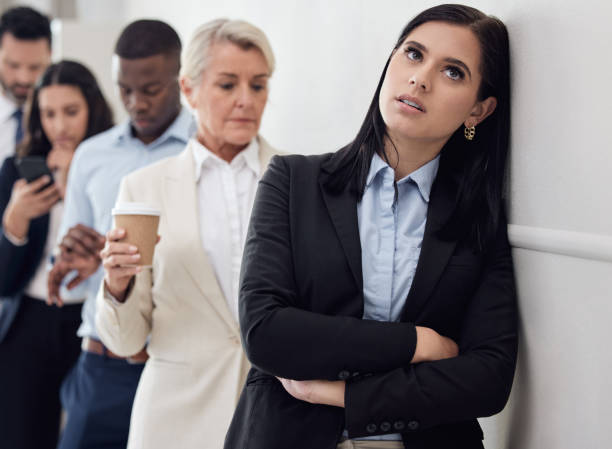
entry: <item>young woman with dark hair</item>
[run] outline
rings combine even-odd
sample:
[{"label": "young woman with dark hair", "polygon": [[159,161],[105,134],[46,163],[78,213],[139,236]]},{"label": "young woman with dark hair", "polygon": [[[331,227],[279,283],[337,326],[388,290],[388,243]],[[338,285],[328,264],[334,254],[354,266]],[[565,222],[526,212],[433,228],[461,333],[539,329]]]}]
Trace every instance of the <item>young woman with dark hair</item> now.
[{"label": "young woman with dark hair", "polygon": [[500,412],[506,403],[512,383],[517,351],[517,331],[515,285],[502,196],[509,136],[510,98],[508,35],[503,22],[463,5],[441,5],[422,12],[404,28],[387,62],[366,118],[355,140],[335,154],[275,157],[261,182],[255,202],[243,260],[240,299],[241,330],[246,353],[253,364],[226,440],[225,449],[322,448],[482,448],[482,432],[475,418]]},{"label": "young woman with dark hair", "polygon": [[[60,414],[59,388],[62,380],[81,352],[76,332],[80,319],[81,303],[68,304],[62,308],[48,307],[45,303],[47,296],[46,267],[56,240],[56,235],[62,213],[62,202],[70,163],[75,150],[81,141],[112,126],[112,113],[90,71],[78,62],[62,61],[49,66],[38,81],[26,107],[25,134],[16,156],[6,159],[0,170],[0,215],[2,219],[0,230],[0,367],[0,384],[4,386],[0,410],[0,431],[3,446],[19,448],[55,448],[59,432]],[[23,157],[42,157],[53,175],[53,181],[46,175],[29,182],[19,176],[18,166]]]},{"label": "young woman with dark hair", "polygon": [[[83,140],[108,129],[113,126],[113,119],[112,112],[94,76],[89,69],[80,63],[69,60],[64,60],[50,66],[43,74],[36,85],[31,100],[27,105],[25,120],[26,124],[24,140],[17,150],[18,156],[32,156],[36,155],[47,156],[53,147],[52,137],[45,131],[43,123],[49,114],[41,113],[40,95],[42,89],[52,86],[72,87],[72,93],[78,96],[77,89],[88,108],[84,111],[87,117],[85,130],[80,130],[85,133],[79,137]],[[80,141],[76,139],[71,142],[74,150]],[[66,116],[76,116],[74,112]]]}]

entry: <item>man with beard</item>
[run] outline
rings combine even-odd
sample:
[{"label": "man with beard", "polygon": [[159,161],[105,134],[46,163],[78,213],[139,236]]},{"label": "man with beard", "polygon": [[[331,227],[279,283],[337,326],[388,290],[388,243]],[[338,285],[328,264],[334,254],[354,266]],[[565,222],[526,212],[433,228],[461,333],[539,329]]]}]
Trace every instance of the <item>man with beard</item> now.
[{"label": "man with beard", "polygon": [[0,165],[7,156],[14,154],[16,146],[23,136],[22,120],[24,104],[37,79],[49,64],[51,59],[51,32],[49,18],[29,7],[16,7],[8,10],[0,17],[0,82],[2,89],[0,96]]}]

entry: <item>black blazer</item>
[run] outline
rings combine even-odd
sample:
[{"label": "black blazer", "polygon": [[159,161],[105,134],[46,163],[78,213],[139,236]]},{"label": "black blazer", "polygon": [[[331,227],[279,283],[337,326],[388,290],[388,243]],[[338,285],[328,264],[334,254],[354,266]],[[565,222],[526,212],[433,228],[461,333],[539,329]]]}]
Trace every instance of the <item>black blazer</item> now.
[{"label": "black blazer", "polygon": [[[406,448],[482,448],[482,432],[475,418],[499,413],[505,405],[512,385],[517,350],[517,317],[514,276],[505,220],[500,224],[495,241],[486,253],[474,253],[464,242],[441,240],[436,234],[451,212],[456,186],[444,174],[442,163],[431,193],[427,223],[415,277],[399,323],[363,320],[363,289],[356,195],[349,190],[334,196],[325,183],[336,169],[338,153],[316,156],[274,157],[258,188],[244,253],[240,297],[240,320],[243,343],[252,366],[226,439],[225,449],[334,449],[345,428],[351,438],[400,432]],[[345,409],[299,401],[290,396],[273,375],[297,380],[310,379],[346,380]],[[416,344],[415,325],[427,326],[459,342],[460,356],[436,362],[410,364]]]},{"label": "black blazer", "polygon": [[[47,237],[49,224],[49,215],[46,214],[31,221],[28,233],[28,243],[23,246],[15,246],[7,239],[3,231],[2,225],[0,222],[0,343],[10,328],[19,308],[23,291],[34,275],[41,261]],[[4,162],[0,170],[0,218],[2,217],[10,199],[14,182],[20,178],[15,165],[15,157],[9,157]]]}]

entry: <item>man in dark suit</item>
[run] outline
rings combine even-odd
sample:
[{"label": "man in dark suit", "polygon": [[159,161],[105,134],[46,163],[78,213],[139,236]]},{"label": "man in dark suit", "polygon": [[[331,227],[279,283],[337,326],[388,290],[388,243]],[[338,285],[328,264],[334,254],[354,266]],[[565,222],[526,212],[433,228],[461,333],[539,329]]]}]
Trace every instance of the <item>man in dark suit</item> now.
[{"label": "man in dark suit", "polygon": [[23,136],[22,120],[24,104],[36,81],[51,61],[51,32],[49,19],[34,9],[27,7],[16,7],[5,11],[0,18],[0,83],[2,90],[0,97],[0,163],[15,152],[15,147]]}]

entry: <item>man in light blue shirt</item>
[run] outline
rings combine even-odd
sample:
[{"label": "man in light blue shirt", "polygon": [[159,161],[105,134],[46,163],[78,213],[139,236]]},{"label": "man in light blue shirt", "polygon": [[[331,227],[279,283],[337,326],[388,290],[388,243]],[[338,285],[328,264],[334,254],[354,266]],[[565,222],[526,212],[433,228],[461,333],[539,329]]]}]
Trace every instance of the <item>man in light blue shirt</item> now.
[{"label": "man in light blue shirt", "polygon": [[95,297],[104,275],[96,251],[103,242],[102,236],[111,228],[111,210],[114,205],[122,177],[135,170],[166,157],[175,155],[183,150],[189,138],[196,130],[190,113],[181,107],[178,80],[181,43],[178,36],[171,27],[161,21],[141,20],[128,25],[121,34],[115,48],[116,75],[123,103],[130,117],[129,122],[121,124],[82,143],[77,150],[71,166],[67,187],[65,210],[59,235],[63,237],[59,255],[49,276],[50,301],[61,302],[57,291],[62,280],[71,269],[78,269],[78,276],[86,279],[76,288],[63,294],[86,296],[82,314],[83,320],[77,334],[83,338],[82,355],[62,386],[62,403],[67,412],[67,422],[57,449],[126,448],[132,403],[146,356],[145,350],[129,359],[120,357],[107,350],[99,340],[95,327]]}]

